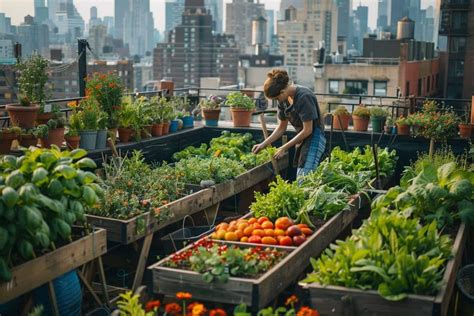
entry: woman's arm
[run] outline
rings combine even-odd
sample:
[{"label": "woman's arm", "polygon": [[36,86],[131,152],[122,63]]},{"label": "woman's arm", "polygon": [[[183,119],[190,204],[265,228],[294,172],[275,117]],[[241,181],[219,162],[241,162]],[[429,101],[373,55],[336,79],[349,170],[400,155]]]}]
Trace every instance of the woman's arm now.
[{"label": "woman's arm", "polygon": [[293,138],[287,143],[281,146],[276,153],[274,157],[277,159],[281,158],[285,153],[288,149],[300,143],[305,139],[311,135],[313,131],[313,121],[304,121],[303,124],[303,129]]},{"label": "woman's arm", "polygon": [[278,124],[277,127],[268,138],[261,143],[254,146],[252,150],[253,153],[256,154],[260,151],[280,138],[285,132],[287,128],[288,124],[288,120],[278,120]]}]

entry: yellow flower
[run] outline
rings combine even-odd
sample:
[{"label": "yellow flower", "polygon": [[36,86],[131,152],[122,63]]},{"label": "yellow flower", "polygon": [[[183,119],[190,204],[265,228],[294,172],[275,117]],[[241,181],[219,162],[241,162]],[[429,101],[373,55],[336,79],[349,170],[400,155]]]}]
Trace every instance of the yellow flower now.
[{"label": "yellow flower", "polygon": [[207,311],[203,304],[195,304],[192,309],[192,316],[200,316],[204,314]]}]

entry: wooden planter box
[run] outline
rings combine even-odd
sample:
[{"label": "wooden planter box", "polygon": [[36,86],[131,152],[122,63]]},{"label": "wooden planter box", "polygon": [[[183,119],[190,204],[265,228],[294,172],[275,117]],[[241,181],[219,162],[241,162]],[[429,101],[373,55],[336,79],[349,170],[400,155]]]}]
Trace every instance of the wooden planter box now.
[{"label": "wooden planter box", "polygon": [[448,315],[448,308],[455,284],[456,274],[460,266],[466,238],[468,231],[466,225],[462,224],[459,229],[453,245],[454,257],[447,264],[442,283],[443,284],[436,296],[409,295],[406,299],[398,302],[394,302],[386,300],[375,291],[366,291],[338,286],[324,286],[314,283],[312,284],[300,283],[302,287],[308,290],[312,306],[318,310],[321,315],[345,315],[360,316],[364,315],[377,316],[421,316]]},{"label": "wooden planter box", "polygon": [[[147,233],[156,231],[168,225],[176,222],[182,219],[187,215],[191,215],[218,203],[225,199],[241,192],[272,176],[273,172],[270,161],[268,163],[258,166],[239,176],[232,180],[227,181],[205,189],[198,186],[187,187],[193,189],[194,193],[190,194],[159,208],[163,211],[169,210],[173,216],[164,222],[157,222],[155,218],[148,213],[125,220],[92,215],[87,215],[88,224],[103,228],[107,230],[107,240],[124,244],[129,244],[144,237]],[[279,168],[282,170],[288,167],[288,155],[278,161]],[[148,225],[146,224],[148,218]]]},{"label": "wooden planter box", "polygon": [[5,283],[0,283],[0,304],[7,302],[36,288],[50,281],[99,257],[107,252],[106,233],[105,229],[97,229],[92,233],[73,242],[48,253],[37,258],[15,267],[12,270],[12,281]]},{"label": "wooden planter box", "polygon": [[[161,266],[168,258],[164,259],[148,268],[153,271],[154,292],[172,296],[177,292],[182,291],[190,292],[196,299],[222,303],[237,304],[244,303],[255,308],[262,308],[266,306],[275,298],[304,271],[311,257],[317,256],[346,228],[351,224],[358,214],[359,197],[355,197],[350,210],[341,212],[334,216],[314,233],[306,242],[298,247],[282,247],[291,250],[290,254],[263,275],[257,279],[237,278],[231,277],[227,283],[214,282],[210,284],[202,281],[202,275],[196,272],[166,267]],[[245,243],[228,243],[247,247],[256,245]],[[191,244],[182,251],[192,246]]]}]

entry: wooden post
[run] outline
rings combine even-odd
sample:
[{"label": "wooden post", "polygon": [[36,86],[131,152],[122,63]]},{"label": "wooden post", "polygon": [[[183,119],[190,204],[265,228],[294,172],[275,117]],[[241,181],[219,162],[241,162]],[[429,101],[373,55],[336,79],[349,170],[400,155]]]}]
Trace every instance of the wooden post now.
[{"label": "wooden post", "polygon": [[148,232],[144,239],[136,272],[134,280],[132,287],[132,291],[136,291],[141,284],[145,270],[147,261],[149,254],[154,233],[153,230],[148,229],[152,215],[149,213],[146,220],[146,228]]},{"label": "wooden post", "polygon": [[[259,117],[264,137],[266,140],[269,136],[269,134],[266,125],[265,116],[264,118],[264,113],[260,113]],[[272,155],[271,160],[272,164],[275,174],[277,174],[277,176],[280,172],[279,171],[278,165],[275,158]]]},{"label": "wooden post", "polygon": [[56,298],[54,286],[52,281],[49,281],[48,284],[50,298],[51,304],[51,308],[54,316],[60,316]]}]

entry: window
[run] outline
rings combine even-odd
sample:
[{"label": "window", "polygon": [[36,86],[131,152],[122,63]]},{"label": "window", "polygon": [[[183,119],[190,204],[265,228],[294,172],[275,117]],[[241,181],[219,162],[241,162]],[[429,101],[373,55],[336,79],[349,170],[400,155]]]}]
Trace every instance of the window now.
[{"label": "window", "polygon": [[431,78],[429,75],[427,78],[427,83],[426,87],[428,88],[426,88],[427,92],[430,92],[431,88]]},{"label": "window", "polygon": [[344,94],[367,94],[368,88],[368,81],[358,80],[346,80],[344,92]]},{"label": "window", "polygon": [[405,94],[405,96],[409,96],[410,94],[410,82],[408,81],[406,81]]},{"label": "window", "polygon": [[466,38],[462,37],[453,37],[451,40],[451,52],[454,53],[464,53],[466,49]]},{"label": "window", "polygon": [[422,95],[422,80],[420,77],[418,80],[418,88],[417,95],[420,96]]},{"label": "window", "polygon": [[385,81],[374,81],[374,95],[377,96],[386,96],[387,94],[387,82]]},{"label": "window", "polygon": [[339,81],[337,80],[329,80],[329,93],[333,93],[335,94],[339,93]]}]

